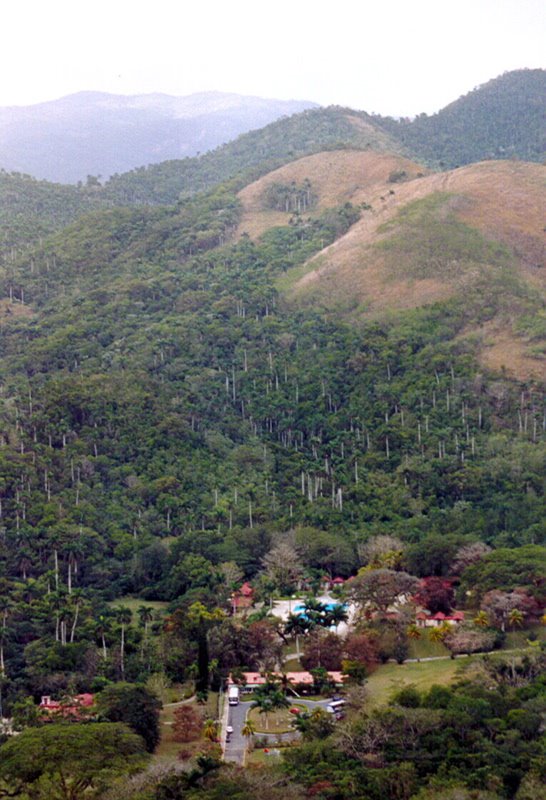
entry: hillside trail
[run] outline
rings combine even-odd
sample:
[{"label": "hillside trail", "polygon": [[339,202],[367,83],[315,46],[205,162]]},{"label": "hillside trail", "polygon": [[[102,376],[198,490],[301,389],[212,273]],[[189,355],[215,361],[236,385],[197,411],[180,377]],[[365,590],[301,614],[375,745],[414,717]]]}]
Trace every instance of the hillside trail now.
[{"label": "hillside trail", "polygon": [[163,704],[163,708],[172,708],[181,706],[186,705],[192,703],[195,699],[195,695],[192,695],[192,696],[188,698],[181,701],[179,701],[168,703]]}]

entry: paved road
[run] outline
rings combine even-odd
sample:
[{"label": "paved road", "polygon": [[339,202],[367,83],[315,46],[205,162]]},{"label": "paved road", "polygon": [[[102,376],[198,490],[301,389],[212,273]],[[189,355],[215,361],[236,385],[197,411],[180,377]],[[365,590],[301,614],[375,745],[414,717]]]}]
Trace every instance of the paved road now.
[{"label": "paved road", "polygon": [[[224,751],[224,760],[236,763],[243,765],[247,743],[241,732],[245,722],[246,716],[252,704],[252,701],[242,701],[236,706],[228,706],[227,713],[224,713],[222,723],[222,740],[225,744]],[[318,701],[313,701],[302,698],[295,698],[293,702],[299,704],[304,705],[311,710],[318,708],[326,709],[330,699]],[[234,728],[228,743],[225,739],[225,728],[228,724]]]},{"label": "paved road", "polygon": [[[233,731],[229,742],[225,740],[224,760],[237,763],[242,765],[244,761],[244,757],[246,749],[246,741],[241,732],[245,722],[246,716],[251,704],[250,702],[241,702],[236,706],[228,706],[227,715],[225,718],[225,724],[233,727]],[[225,728],[223,725],[222,736],[225,737]]]}]

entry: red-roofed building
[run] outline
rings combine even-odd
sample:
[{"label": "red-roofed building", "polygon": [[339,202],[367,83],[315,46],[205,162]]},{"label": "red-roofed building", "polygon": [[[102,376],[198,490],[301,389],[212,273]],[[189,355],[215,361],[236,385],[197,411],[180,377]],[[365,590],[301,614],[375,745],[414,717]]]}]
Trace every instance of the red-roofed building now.
[{"label": "red-roofed building", "polygon": [[254,590],[248,582],[244,582],[240,588],[232,593],[230,600],[233,614],[240,610],[248,609],[252,607],[254,603]]},{"label": "red-roofed building", "polygon": [[42,696],[39,706],[40,710],[51,715],[59,714],[66,717],[78,717],[82,716],[82,710],[91,708],[94,704],[94,695],[89,693],[76,695],[65,702],[54,700],[49,696]]},{"label": "red-roofed building", "polygon": [[345,584],[345,579],[341,577],[337,577],[333,578],[327,575],[322,577],[322,581],[323,589],[326,591],[330,590],[336,587],[339,587]]},{"label": "red-roofed building", "polygon": [[433,615],[429,612],[425,610],[420,610],[416,615],[416,624],[420,627],[438,627],[445,623],[452,625],[457,625],[465,621],[465,615],[463,611],[454,611],[450,614],[445,614],[442,612],[438,612]]},{"label": "red-roofed building", "polygon": [[[297,672],[275,673],[270,673],[266,674],[259,672],[246,672],[242,673],[242,683],[238,684],[243,692],[245,691],[250,692],[254,687],[265,685],[271,677],[279,681],[286,680],[287,683],[293,686],[301,685],[311,687],[314,683],[314,677],[309,671],[298,671]],[[338,686],[342,686],[344,676],[342,672],[338,671],[328,671],[329,678]],[[236,684],[231,675],[228,677],[228,686]]]}]

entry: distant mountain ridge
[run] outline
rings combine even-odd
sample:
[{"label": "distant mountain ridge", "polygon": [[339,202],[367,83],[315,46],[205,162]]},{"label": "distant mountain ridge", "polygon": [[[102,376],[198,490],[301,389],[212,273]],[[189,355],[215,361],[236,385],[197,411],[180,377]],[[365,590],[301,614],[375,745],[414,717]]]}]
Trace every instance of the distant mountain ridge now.
[{"label": "distant mountain ridge", "polygon": [[309,101],[287,101],[246,96],[231,93],[205,92],[182,97],[159,94],[125,96],[85,91],[33,106],[0,108],[0,167],[56,182],[75,183],[91,175],[105,177],[151,163],[194,156],[214,148],[250,130],[260,128],[281,117],[294,114],[318,105]]},{"label": "distant mountain ridge", "polygon": [[[172,205],[223,182],[235,180],[238,189],[288,162],[318,152],[344,149],[372,151],[408,157],[414,161],[442,168],[453,161],[455,166],[491,158],[491,152],[502,152],[506,157],[540,161],[542,128],[537,122],[544,101],[539,88],[545,84],[546,73],[542,70],[522,70],[506,74],[478,88],[433,117],[422,116],[412,122],[389,119],[341,107],[313,108],[278,119],[257,130],[252,130],[197,157],[163,160],[116,175],[101,185],[96,179],[83,186],[55,184],[3,170],[0,156],[0,250],[8,250],[33,241],[63,227],[85,212],[117,206]],[[246,101],[238,96],[207,93],[180,99],[186,114],[196,114],[204,101],[217,110],[207,120],[223,119],[219,105]],[[91,99],[93,108],[112,102],[112,96],[99,93],[82,93],[64,99],[65,106],[75,104],[85,107],[84,98]],[[157,108],[170,108],[169,115],[178,100],[164,95],[125,98],[127,104],[152,103]],[[510,112],[511,97],[519,113],[511,115],[511,125],[496,127],[494,108],[504,109],[505,118]],[[450,142],[453,150],[446,163],[439,164],[441,154]],[[5,130],[0,108],[0,155]],[[198,116],[188,121],[197,126],[204,117]],[[436,136],[435,129],[443,125],[445,134]],[[51,111],[60,109],[58,104],[47,104]],[[484,127],[490,135],[481,134]]]},{"label": "distant mountain ridge", "polygon": [[[161,93],[127,96],[86,91],[34,106],[0,108],[0,169],[19,172],[59,183],[85,181],[87,176],[120,176],[120,182],[110,187],[114,202],[176,202],[178,195],[191,194],[238,171],[270,158],[272,167],[292,158],[333,146],[390,150],[436,168],[447,169],[483,160],[512,158],[540,162],[546,158],[544,111],[546,92],[546,70],[524,69],[506,73],[471,91],[432,116],[421,114],[414,119],[396,119],[338,107],[321,108],[311,101],[282,101],[217,92],[203,92],[179,98]],[[206,154],[206,163],[188,163],[188,157]],[[229,162],[233,166],[219,169],[219,162]]]}]

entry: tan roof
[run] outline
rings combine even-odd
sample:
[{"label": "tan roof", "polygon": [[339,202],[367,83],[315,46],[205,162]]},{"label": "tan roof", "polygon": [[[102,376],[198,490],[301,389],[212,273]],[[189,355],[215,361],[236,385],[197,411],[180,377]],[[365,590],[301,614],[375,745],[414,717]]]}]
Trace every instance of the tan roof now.
[{"label": "tan roof", "polygon": [[[295,684],[305,684],[312,685],[314,682],[314,676],[308,671],[299,671],[295,672],[288,672],[284,673],[288,682]],[[258,672],[245,672],[241,675],[247,686],[255,686],[264,685],[268,679],[268,675]],[[344,675],[341,671],[328,671],[328,675],[330,679],[337,683],[342,683]],[[270,673],[274,678],[280,680],[284,675],[280,673]],[[233,684],[234,682],[230,674],[227,684]]]}]

